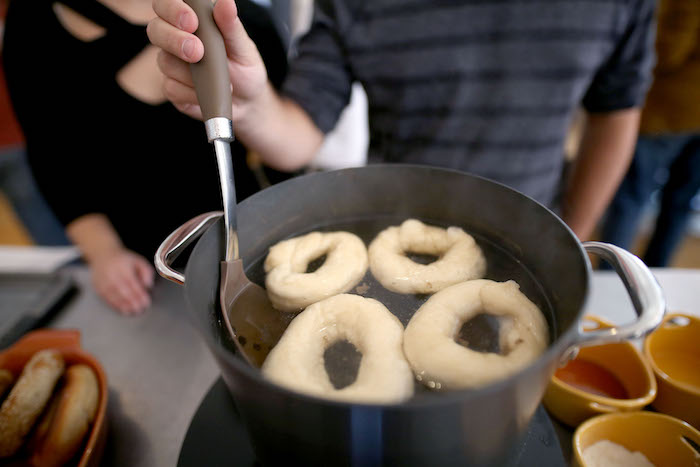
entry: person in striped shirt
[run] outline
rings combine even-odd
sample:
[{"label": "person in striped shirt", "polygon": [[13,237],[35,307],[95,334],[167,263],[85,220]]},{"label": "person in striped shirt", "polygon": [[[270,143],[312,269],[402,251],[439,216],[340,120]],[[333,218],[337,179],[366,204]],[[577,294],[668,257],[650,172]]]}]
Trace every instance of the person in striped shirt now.
[{"label": "person in striped shirt", "polygon": [[[237,136],[275,169],[297,170],[309,162],[349,101],[352,84],[359,81],[367,92],[369,119],[368,161],[425,164],[462,170],[502,182],[556,210],[582,240],[590,236],[629,164],[638,127],[639,110],[651,81],[654,35],[654,0],[316,0],[312,26],[298,44],[285,82],[279,94],[269,85],[258,52],[237,18],[234,0],[218,0],[213,15],[226,41],[233,96],[233,118]],[[162,48],[158,63],[165,76],[164,94],[182,112],[201,119],[187,64],[200,60],[204,52],[202,43],[193,34],[198,24],[196,15],[182,0],[154,0],[157,17],[148,24],[150,42]],[[585,109],[586,123],[574,166],[565,178],[564,143],[571,120],[578,108]]]}]

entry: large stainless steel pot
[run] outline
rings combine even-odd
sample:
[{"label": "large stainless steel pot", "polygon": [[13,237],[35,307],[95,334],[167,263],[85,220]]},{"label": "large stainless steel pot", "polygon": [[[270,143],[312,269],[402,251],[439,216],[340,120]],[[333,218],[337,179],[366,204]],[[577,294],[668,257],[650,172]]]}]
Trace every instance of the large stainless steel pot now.
[{"label": "large stainless steel pot", "polygon": [[[224,256],[224,236],[220,213],[205,214],[185,224],[166,239],[155,258],[159,274],[183,285],[192,320],[211,350],[249,432],[258,460],[267,465],[503,465],[509,458],[542,397],[549,380],[558,365],[575,354],[577,346],[642,337],[660,323],[666,304],[655,278],[637,257],[612,245],[580,242],[560,219],[537,202],[502,185],[459,172],[427,167],[389,165],[366,167],[306,175],[266,189],[241,203],[238,212],[241,252],[248,277],[262,284],[261,263],[272,243],[319,228],[363,229],[367,241],[368,226],[381,226],[410,217],[441,225],[458,225],[474,235],[485,250],[489,266],[487,277],[497,280],[516,279],[524,292],[544,310],[553,340],[544,354],[532,365],[508,379],[478,390],[439,393],[423,392],[401,405],[361,405],[335,402],[302,395],[269,383],[234,352],[219,311],[219,264]],[[583,333],[579,323],[587,295],[591,268],[586,252],[597,254],[612,263],[628,289],[639,320],[610,330]],[[182,274],[171,267],[172,260],[198,237]],[[409,317],[400,300],[386,305],[405,322]]]}]

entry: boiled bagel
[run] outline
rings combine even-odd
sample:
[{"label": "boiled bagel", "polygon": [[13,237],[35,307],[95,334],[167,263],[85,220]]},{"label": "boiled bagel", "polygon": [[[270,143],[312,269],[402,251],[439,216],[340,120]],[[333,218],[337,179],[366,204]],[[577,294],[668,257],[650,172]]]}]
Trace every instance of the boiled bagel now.
[{"label": "boiled bagel", "polygon": [[[367,269],[368,263],[367,250],[362,240],[355,235],[347,232],[312,232],[305,235],[282,241],[271,247],[264,263],[266,275],[265,285],[270,299],[274,307],[283,311],[298,311],[316,302],[337,294],[347,292],[361,280]],[[326,254],[325,262],[315,271],[307,273],[308,263]]]},{"label": "boiled bagel", "polygon": [[[459,227],[450,227],[446,229],[427,225],[415,219],[408,219],[399,226],[392,226],[379,233],[369,246],[369,255],[370,269],[374,277],[386,288],[397,293],[410,294],[427,294],[436,292],[448,286],[467,280],[481,278],[486,272],[486,261],[480,248],[472,237]],[[439,256],[437,260],[429,264],[418,264],[405,255],[409,252]]]},{"label": "boiled bagel", "polygon": [[[539,308],[520,292],[518,284],[513,280],[503,283],[486,280],[473,280],[451,286],[431,296],[411,318],[404,335],[404,351],[418,379],[430,388],[447,389],[476,388],[503,379],[532,363],[545,349],[548,343],[548,329],[546,320]],[[456,338],[461,326],[479,313],[487,313],[500,318],[499,338],[500,348],[505,350],[506,355],[475,351],[457,343]]]},{"label": "boiled bagel", "polygon": [[57,382],[64,370],[64,361],[60,353],[54,350],[43,350],[34,354],[24,367],[18,379],[0,408],[0,457],[7,457],[13,455],[21,446],[26,436],[47,404]]},{"label": "boiled bagel", "polygon": [[69,366],[65,373],[63,385],[56,397],[52,409],[47,412],[36,431],[34,443],[36,447],[30,463],[38,467],[58,467],[64,465],[77,453],[94,420],[97,410],[99,398],[99,388],[97,378],[93,370],[87,365],[80,364]]},{"label": "boiled bagel", "polygon": [[[376,300],[349,294],[340,294],[315,303],[296,316],[278,343],[271,351],[262,367],[263,375],[271,381],[296,391],[319,397],[350,402],[371,403],[398,403],[411,397],[414,389],[414,377],[402,351],[403,326],[400,321]],[[324,367],[324,352],[330,345],[345,339],[353,344],[362,355],[355,381],[346,387],[335,389]]]}]

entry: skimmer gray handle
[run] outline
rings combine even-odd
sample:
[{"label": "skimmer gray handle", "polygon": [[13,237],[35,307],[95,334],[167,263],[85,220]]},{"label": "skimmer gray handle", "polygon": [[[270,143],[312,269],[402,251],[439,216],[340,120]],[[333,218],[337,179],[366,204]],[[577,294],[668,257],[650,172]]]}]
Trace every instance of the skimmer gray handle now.
[{"label": "skimmer gray handle", "polygon": [[232,99],[227,57],[223,38],[213,18],[213,3],[209,0],[184,0],[194,10],[198,18],[199,26],[195,33],[202,41],[204,46],[204,57],[198,62],[190,65],[195,88],[202,112],[208,139],[213,144],[217,160],[224,212],[226,236],[225,261],[231,261],[239,258],[239,252],[236,219],[236,196],[230,143],[234,138],[232,123]]}]

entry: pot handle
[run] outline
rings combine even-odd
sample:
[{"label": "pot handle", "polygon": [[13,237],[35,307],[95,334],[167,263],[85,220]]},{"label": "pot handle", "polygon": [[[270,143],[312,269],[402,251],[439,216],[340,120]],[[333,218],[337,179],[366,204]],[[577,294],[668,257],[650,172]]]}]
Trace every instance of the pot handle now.
[{"label": "pot handle", "polygon": [[565,361],[574,357],[578,347],[618,342],[640,338],[654,330],[662,322],[665,312],[666,305],[662,290],[654,276],[645,264],[636,256],[624,249],[611,244],[599,242],[584,242],[583,247],[587,252],[597,255],[612,265],[624,284],[630,297],[638,317],[637,321],[627,324],[603,329],[588,331],[578,330],[575,346],[566,353]]},{"label": "pot handle", "polygon": [[172,262],[178,257],[182,250],[203,235],[207,228],[224,214],[220,211],[215,211],[200,215],[188,221],[170,234],[162,243],[159,247],[155,255],[154,262],[155,267],[159,274],[166,279],[181,285],[185,284],[185,276],[171,267]]}]

